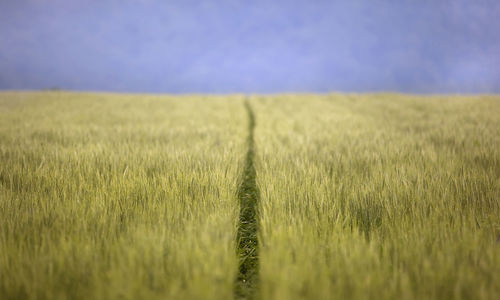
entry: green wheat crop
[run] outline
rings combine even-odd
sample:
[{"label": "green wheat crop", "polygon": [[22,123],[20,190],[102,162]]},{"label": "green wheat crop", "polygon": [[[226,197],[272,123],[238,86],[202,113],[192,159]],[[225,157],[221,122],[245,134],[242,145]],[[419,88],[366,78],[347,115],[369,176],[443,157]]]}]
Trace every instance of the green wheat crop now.
[{"label": "green wheat crop", "polygon": [[135,95],[118,95],[49,92],[43,93],[0,93],[0,299],[24,298],[39,299],[151,299],[159,298],[180,299],[231,299],[238,263],[235,251],[238,216],[237,184],[246,149],[247,121],[242,97],[178,97]]},{"label": "green wheat crop", "polygon": [[500,98],[488,96],[478,97],[425,97],[379,94],[375,95],[350,95],[253,97],[252,102],[256,117],[257,181],[260,191],[260,297],[264,299],[500,299]]},{"label": "green wheat crop", "polygon": [[286,299],[499,299],[500,291],[500,96],[418,96],[391,94],[350,94],[251,96],[246,105],[243,96],[169,96],[94,94],[59,92],[1,92],[0,97],[0,299],[230,299],[235,298]]}]

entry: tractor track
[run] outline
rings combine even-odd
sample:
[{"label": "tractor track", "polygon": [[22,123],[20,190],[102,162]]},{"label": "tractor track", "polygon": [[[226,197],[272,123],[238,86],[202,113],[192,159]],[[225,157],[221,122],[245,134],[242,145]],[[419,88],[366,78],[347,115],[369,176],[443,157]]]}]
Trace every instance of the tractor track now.
[{"label": "tractor track", "polygon": [[236,299],[250,299],[254,298],[258,281],[259,258],[258,254],[259,250],[258,235],[258,224],[257,219],[258,211],[259,191],[256,182],[256,172],[254,164],[255,149],[254,140],[254,133],[256,121],[254,113],[247,97],[245,101],[245,106],[249,120],[249,132],[247,140],[248,149],[246,155],[244,167],[237,193],[240,206],[240,210],[237,237],[237,252],[239,260],[239,268],[234,291]]}]

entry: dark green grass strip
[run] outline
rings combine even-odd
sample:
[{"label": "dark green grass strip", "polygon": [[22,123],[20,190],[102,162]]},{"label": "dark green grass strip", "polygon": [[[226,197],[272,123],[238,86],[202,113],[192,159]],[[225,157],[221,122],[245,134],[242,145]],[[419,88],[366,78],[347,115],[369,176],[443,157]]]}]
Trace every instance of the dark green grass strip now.
[{"label": "dark green grass strip", "polygon": [[239,257],[239,271],[235,285],[235,299],[253,299],[255,294],[258,280],[258,267],[259,263],[258,256],[258,241],[257,206],[259,199],[259,192],[256,183],[256,171],[254,165],[254,158],[255,154],[254,143],[255,116],[247,98],[245,102],[245,107],[247,111],[249,119],[249,134],[247,139],[248,149],[246,156],[245,164],[238,191],[238,196],[240,204],[240,210],[238,230],[237,236],[238,240],[238,246],[237,253]]}]

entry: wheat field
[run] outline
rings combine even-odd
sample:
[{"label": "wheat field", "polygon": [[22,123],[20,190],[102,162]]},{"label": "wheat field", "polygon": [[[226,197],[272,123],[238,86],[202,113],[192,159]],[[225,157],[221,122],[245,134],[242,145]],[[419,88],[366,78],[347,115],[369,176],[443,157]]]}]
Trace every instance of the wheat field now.
[{"label": "wheat field", "polygon": [[396,94],[345,94],[229,95],[225,96],[115,94],[54,92],[0,92],[0,299],[417,299],[500,299],[500,97],[491,95],[465,96],[423,96]]},{"label": "wheat field", "polygon": [[200,97],[122,96],[99,94],[38,93],[3,93],[0,97],[0,298],[61,299],[195,299],[219,299],[232,297],[233,277],[237,271],[237,259],[234,253],[238,211],[236,192],[241,158],[245,153],[246,115],[241,98],[215,97],[207,99]]},{"label": "wheat field", "polygon": [[261,295],[263,299],[493,299],[500,298],[500,104],[499,97],[422,97],[387,94],[372,95],[288,96],[255,99],[257,158],[257,183],[261,191],[260,212],[260,235]]}]

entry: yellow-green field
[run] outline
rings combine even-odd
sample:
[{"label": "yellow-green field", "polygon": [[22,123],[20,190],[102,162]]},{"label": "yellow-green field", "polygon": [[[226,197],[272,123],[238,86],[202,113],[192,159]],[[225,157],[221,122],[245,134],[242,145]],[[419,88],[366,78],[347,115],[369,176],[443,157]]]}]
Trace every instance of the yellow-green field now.
[{"label": "yellow-green field", "polygon": [[234,248],[238,218],[237,185],[241,160],[245,152],[246,114],[241,97],[228,98],[131,96],[100,95],[60,93],[5,93],[0,95],[0,181],[0,298],[65,299],[152,299],[156,298],[183,299],[195,298],[212,299],[230,298],[233,294],[233,279],[238,270]]},{"label": "yellow-green field", "polygon": [[256,141],[257,149],[257,183],[261,191],[260,214],[260,252],[261,296],[266,299],[500,299],[500,110],[500,97],[457,97],[429,98],[392,95],[336,95],[331,96],[295,96],[255,99],[253,108],[257,117]]},{"label": "yellow-green field", "polygon": [[500,96],[417,96],[393,94],[350,94],[251,96],[168,96],[101,94],[60,92],[1,92],[0,97],[0,299],[226,299],[239,298],[276,299],[500,299]]}]

